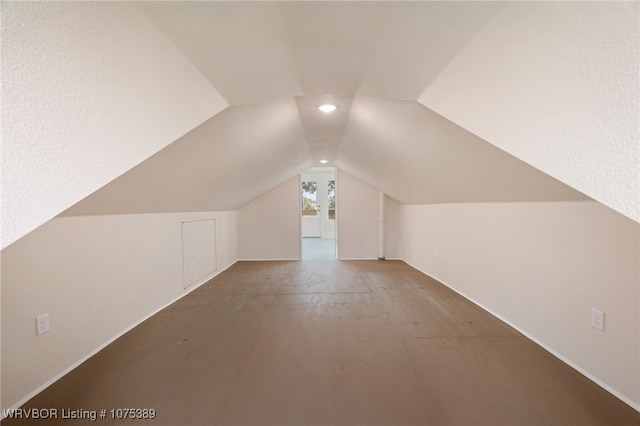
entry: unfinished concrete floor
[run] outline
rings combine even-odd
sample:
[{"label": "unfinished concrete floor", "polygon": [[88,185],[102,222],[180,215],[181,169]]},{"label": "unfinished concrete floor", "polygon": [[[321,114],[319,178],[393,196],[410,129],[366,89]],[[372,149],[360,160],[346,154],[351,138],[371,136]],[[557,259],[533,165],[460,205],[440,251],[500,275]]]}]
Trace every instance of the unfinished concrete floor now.
[{"label": "unfinished concrete floor", "polygon": [[[241,262],[129,332],[29,402],[25,407],[88,409],[115,408],[154,408],[158,414],[154,420],[98,420],[96,424],[175,425],[604,425],[639,425],[640,415],[506,325],[432,279],[399,261]],[[67,420],[68,425],[94,424],[85,420]],[[29,421],[4,421],[2,425],[29,424]],[[60,419],[49,423],[66,424]],[[35,425],[48,423],[39,419]]]}]

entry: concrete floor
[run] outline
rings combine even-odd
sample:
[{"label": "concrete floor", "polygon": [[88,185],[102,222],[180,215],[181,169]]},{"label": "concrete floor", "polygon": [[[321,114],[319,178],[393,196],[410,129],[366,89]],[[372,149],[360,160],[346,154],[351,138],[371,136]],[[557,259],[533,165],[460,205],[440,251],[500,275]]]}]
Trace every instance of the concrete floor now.
[{"label": "concrete floor", "polygon": [[[150,420],[98,420],[96,424],[175,425],[601,425],[640,425],[640,415],[497,319],[430,278],[399,261],[314,261],[296,262],[241,262],[131,331],[30,401],[25,407],[86,409],[155,408],[157,418]],[[3,421],[1,426],[48,423],[41,421]],[[48,424],[94,424],[87,420],[58,420]]]}]

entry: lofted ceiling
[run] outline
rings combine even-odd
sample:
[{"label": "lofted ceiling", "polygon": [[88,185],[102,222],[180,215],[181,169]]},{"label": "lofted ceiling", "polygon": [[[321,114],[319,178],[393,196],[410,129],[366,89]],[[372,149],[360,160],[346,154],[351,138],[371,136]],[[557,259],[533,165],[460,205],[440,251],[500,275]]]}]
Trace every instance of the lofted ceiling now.
[{"label": "lofted ceiling", "polygon": [[[14,188],[3,199],[3,228],[12,230],[2,247],[59,213],[66,215],[222,210],[235,209],[323,160],[403,203],[585,200],[593,197],[637,221],[640,189],[637,111],[638,29],[629,16],[638,11],[637,3],[596,4],[429,1],[417,2],[291,2],[143,1],[70,4],[65,2],[11,3],[3,8],[3,137],[37,143],[13,143],[3,151],[3,189]],[[323,102],[333,102],[339,108],[329,115],[316,109]],[[51,201],[53,185],[62,192]]]},{"label": "lofted ceiling", "polygon": [[[140,7],[226,100],[230,107],[66,211],[64,215],[234,209],[323,160],[404,203],[500,201],[578,200],[589,198],[474,135],[417,102],[424,91],[474,35],[504,6],[496,2],[378,2],[365,4],[354,2],[141,2]],[[339,109],[329,114],[318,111],[317,106],[325,102],[335,103]]]},{"label": "lofted ceiling", "polygon": [[417,100],[429,84],[473,36],[502,6],[497,2],[391,2],[143,2],[139,5],[171,39],[231,105],[243,105],[299,96],[320,96],[329,95],[378,97],[399,100]]}]

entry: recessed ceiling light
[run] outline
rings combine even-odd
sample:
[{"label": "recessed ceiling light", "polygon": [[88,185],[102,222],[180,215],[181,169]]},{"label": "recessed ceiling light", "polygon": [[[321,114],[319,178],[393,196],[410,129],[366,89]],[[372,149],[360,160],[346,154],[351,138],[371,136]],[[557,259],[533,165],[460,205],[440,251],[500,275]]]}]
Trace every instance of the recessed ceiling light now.
[{"label": "recessed ceiling light", "polygon": [[322,104],[317,107],[320,111],[327,113],[335,111],[337,109],[337,105],[328,103],[326,104]]},{"label": "recessed ceiling light", "polygon": [[329,161],[324,159],[319,161],[319,162],[323,164],[327,164],[328,162]]}]

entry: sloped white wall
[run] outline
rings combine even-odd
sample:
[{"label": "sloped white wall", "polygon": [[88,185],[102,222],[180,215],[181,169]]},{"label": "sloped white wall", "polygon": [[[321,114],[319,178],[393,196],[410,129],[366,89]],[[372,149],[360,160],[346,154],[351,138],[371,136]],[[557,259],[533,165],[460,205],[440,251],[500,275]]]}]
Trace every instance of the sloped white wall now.
[{"label": "sloped white wall", "polygon": [[238,240],[239,258],[243,260],[297,260],[301,259],[300,194],[299,176],[296,176],[240,208],[238,212]]},{"label": "sloped white wall", "polygon": [[358,98],[353,101],[344,137],[341,143],[336,164],[341,170],[407,204],[425,204],[459,202],[520,201],[551,201],[588,199],[584,195],[507,153],[429,109],[415,102],[403,102],[370,98]]},{"label": "sloped white wall", "polygon": [[2,248],[10,244],[145,159],[226,107],[227,103],[199,72],[146,16],[133,3],[119,2],[4,2],[2,6]]},{"label": "sloped white wall", "polygon": [[[62,217],[55,218],[2,251],[2,408],[9,408],[31,396],[44,386],[146,317],[197,287],[201,281],[184,290],[181,225],[185,221],[216,218],[217,274],[237,261],[237,211],[218,212]],[[35,316],[49,312],[51,330],[38,338],[35,333]]]},{"label": "sloped white wall", "polygon": [[302,129],[295,101],[290,98],[265,104],[256,104],[229,108],[202,124],[157,153],[70,208],[63,215],[146,213],[153,212],[234,210],[270,190],[309,167],[311,160]]},{"label": "sloped white wall", "polygon": [[[640,409],[640,274],[638,266],[640,255],[640,225],[595,201],[580,202],[490,203],[472,203],[402,206],[402,233],[401,256],[410,264],[444,283],[513,325],[636,408]],[[605,311],[605,332],[594,330],[590,324],[591,308]]]},{"label": "sloped white wall", "polygon": [[640,4],[636,2],[515,2],[507,4],[466,46],[425,91],[419,99],[421,103],[489,142],[636,221],[640,221],[640,163],[639,110],[639,32],[638,19]]}]

